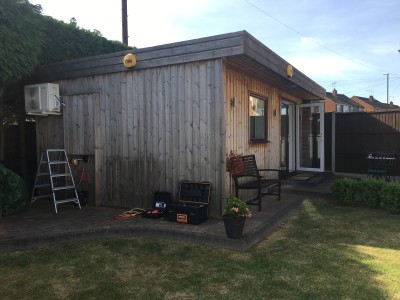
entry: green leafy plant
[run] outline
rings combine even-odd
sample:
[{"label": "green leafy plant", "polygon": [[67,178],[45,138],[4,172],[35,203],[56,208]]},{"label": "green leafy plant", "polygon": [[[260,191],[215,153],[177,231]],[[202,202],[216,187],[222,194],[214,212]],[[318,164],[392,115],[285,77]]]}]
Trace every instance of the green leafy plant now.
[{"label": "green leafy plant", "polygon": [[223,216],[226,217],[235,218],[239,219],[240,218],[247,218],[251,217],[251,213],[246,203],[242,201],[242,200],[238,198],[232,197],[233,198],[228,198],[225,203],[225,208]]},{"label": "green leafy plant", "polygon": [[17,214],[27,208],[29,204],[29,197],[27,188],[25,183],[23,179],[15,173],[7,168],[0,162],[0,191],[1,195],[0,200],[0,207],[1,205],[0,214],[5,216]]},{"label": "green leafy plant", "polygon": [[390,182],[383,187],[381,193],[381,205],[383,209],[390,213],[396,214],[400,214],[400,184],[396,182]]},{"label": "green leafy plant", "polygon": [[358,182],[357,197],[363,206],[370,208],[378,208],[381,203],[381,192],[386,183],[385,181],[368,178],[365,178]]},{"label": "green leafy plant", "polygon": [[352,178],[341,178],[336,180],[332,183],[331,188],[332,193],[338,200],[340,204],[348,206],[355,206],[358,204],[358,200],[356,196],[358,190],[357,185],[358,185],[356,180]]}]

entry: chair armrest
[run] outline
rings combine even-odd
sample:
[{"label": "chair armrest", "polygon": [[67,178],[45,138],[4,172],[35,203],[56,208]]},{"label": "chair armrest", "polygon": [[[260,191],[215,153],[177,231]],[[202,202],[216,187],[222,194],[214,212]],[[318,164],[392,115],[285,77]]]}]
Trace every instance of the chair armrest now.
[{"label": "chair armrest", "polygon": [[273,171],[271,172],[277,172],[278,174],[278,179],[281,179],[281,171],[283,170],[275,169],[260,169],[257,171],[261,172],[265,171],[264,172],[268,171],[267,172]]},{"label": "chair armrest", "polygon": [[248,174],[236,174],[232,175],[233,178],[236,179],[234,178],[249,177],[256,177],[254,178],[263,177],[261,176],[254,175]]},{"label": "chair armrest", "polygon": [[276,169],[260,169],[257,171],[274,171],[279,172],[282,170]]}]

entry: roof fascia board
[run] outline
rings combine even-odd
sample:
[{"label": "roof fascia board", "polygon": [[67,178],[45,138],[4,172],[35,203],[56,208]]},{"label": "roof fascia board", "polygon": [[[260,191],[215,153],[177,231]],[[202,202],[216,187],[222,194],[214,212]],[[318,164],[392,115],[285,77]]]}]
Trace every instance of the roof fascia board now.
[{"label": "roof fascia board", "polygon": [[[203,60],[214,59],[235,55],[239,55],[243,54],[243,31],[231,33],[204,38],[145,48],[114,53],[67,61],[45,65],[40,68],[34,78],[37,80],[43,80],[50,77],[53,80],[57,80],[110,73],[130,71],[175,64],[191,62]],[[123,58],[128,53],[133,53],[136,55],[137,65],[132,69],[128,69],[123,66]]]},{"label": "roof fascia board", "polygon": [[298,86],[304,90],[310,92],[320,99],[324,99],[326,94],[325,89],[319,85],[296,68],[292,66],[293,70],[293,76],[288,78],[287,72],[287,68],[290,63],[289,63],[267,47],[247,32],[244,32],[245,37],[244,44],[244,51],[247,56],[268,68],[283,78],[288,81],[288,87],[294,84]]}]

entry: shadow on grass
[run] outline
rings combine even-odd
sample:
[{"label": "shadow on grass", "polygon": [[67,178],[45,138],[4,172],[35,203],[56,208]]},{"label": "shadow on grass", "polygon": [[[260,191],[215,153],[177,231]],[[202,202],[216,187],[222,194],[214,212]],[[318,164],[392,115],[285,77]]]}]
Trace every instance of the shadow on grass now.
[{"label": "shadow on grass", "polygon": [[[298,213],[291,221],[287,228],[274,234],[271,238],[263,242],[255,249],[254,266],[265,266],[268,271],[264,273],[262,267],[258,267],[263,282],[259,283],[272,291],[267,296],[274,297],[290,298],[315,299],[384,299],[391,298],[391,292],[399,290],[398,283],[390,288],[390,276],[399,274],[396,268],[388,267],[392,274],[384,274],[371,263],[373,257],[365,251],[360,251],[360,245],[376,248],[377,253],[382,249],[390,249],[395,250],[393,255],[399,255],[400,236],[397,229],[400,223],[399,217],[387,215],[380,211],[357,208],[340,207],[321,200],[306,201]],[[384,288],[386,276],[388,288]]]}]

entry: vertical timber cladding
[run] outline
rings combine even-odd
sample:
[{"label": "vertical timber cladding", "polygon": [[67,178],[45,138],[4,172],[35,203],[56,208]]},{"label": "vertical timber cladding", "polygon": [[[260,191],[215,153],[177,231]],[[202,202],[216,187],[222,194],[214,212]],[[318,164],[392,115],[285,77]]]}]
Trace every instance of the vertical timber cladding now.
[{"label": "vertical timber cladding", "polygon": [[38,161],[39,161],[41,154],[45,149],[58,148],[64,148],[64,137],[63,116],[53,115],[43,117],[37,117],[36,120],[37,132],[36,136]]},{"label": "vertical timber cladding", "polygon": [[[240,154],[255,154],[259,168],[269,168],[280,169],[280,103],[281,99],[290,99],[298,104],[302,100],[272,86],[261,79],[252,77],[226,64],[225,69],[226,103],[226,152],[233,150]],[[267,98],[268,143],[249,143],[249,118],[248,114],[249,96],[251,92]],[[226,176],[226,192],[230,190],[229,186],[230,182],[228,174]],[[242,192],[239,196],[245,198],[250,197],[246,192]],[[234,108],[229,101],[234,98],[236,99],[236,104]]]},{"label": "vertical timber cladding", "polygon": [[[38,160],[42,150],[49,149],[65,149],[70,158],[79,155],[89,155],[89,162],[84,166],[89,172],[89,182],[82,188],[89,191],[89,201],[94,204],[94,184],[95,180],[94,169],[94,143],[95,139],[94,132],[95,108],[99,103],[99,95],[98,88],[95,81],[91,78],[83,78],[78,80],[66,80],[58,82],[60,85],[60,95],[65,105],[63,108],[63,114],[59,116],[50,115],[37,118],[37,146]],[[77,175],[78,169],[82,169],[82,166],[78,167],[72,166],[73,174]],[[75,177],[79,189],[79,179]]]},{"label": "vertical timber cladding", "polygon": [[[79,92],[76,94],[64,95],[62,99],[65,105],[63,109],[64,142],[64,146],[70,158],[82,158],[82,154],[88,157],[87,162],[79,161],[78,166],[71,164],[71,168],[75,178],[75,182],[78,190],[83,190],[88,191],[89,204],[98,204],[95,192],[95,161],[94,157],[95,151],[95,107],[99,105],[100,97],[98,92],[89,92],[85,93]],[[82,182],[82,171],[88,172],[88,182]]]},{"label": "vertical timber cladding", "polygon": [[222,74],[222,64],[220,59],[155,68],[98,76],[101,90],[99,106],[95,108],[95,123],[96,197],[101,197],[100,204],[127,207],[151,207],[154,190],[170,191],[176,200],[179,180],[210,181],[213,187],[212,199],[210,206],[210,215],[220,215],[222,209],[221,202],[223,191],[223,170],[225,148],[224,113]]},{"label": "vertical timber cladding", "polygon": [[80,94],[63,96],[63,101],[65,105],[63,109],[64,143],[64,147],[68,154],[83,155],[94,155],[94,106],[99,104],[99,93],[86,93]]}]

